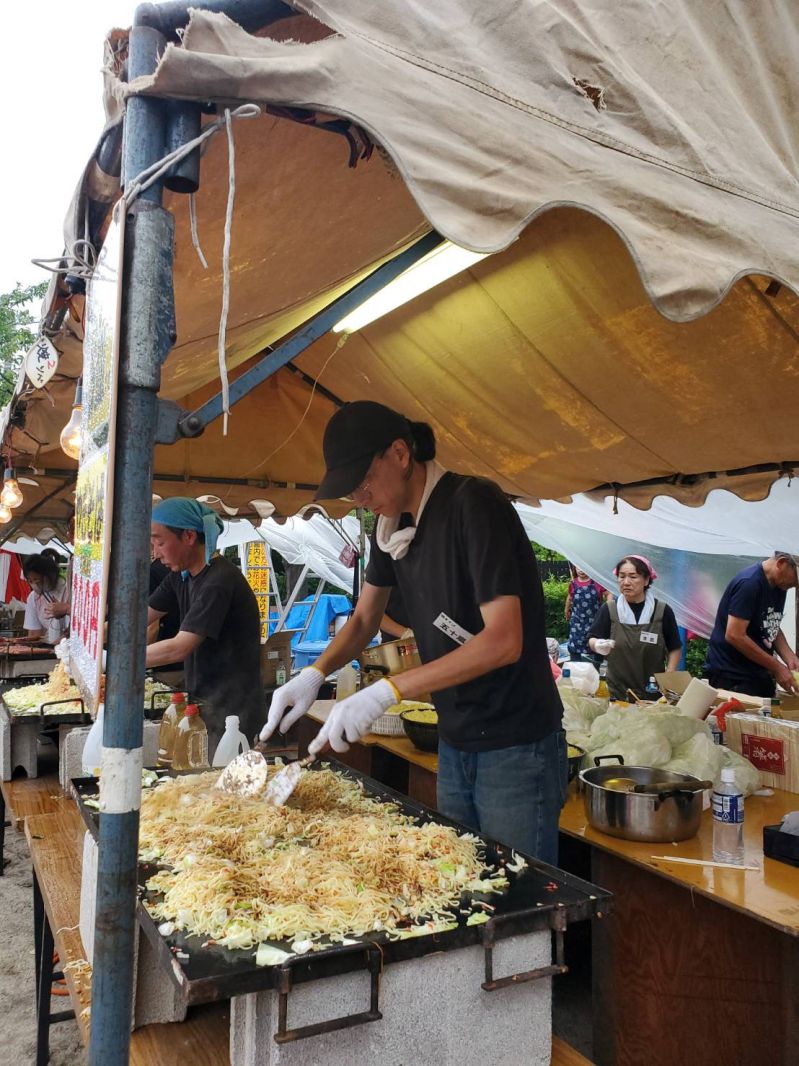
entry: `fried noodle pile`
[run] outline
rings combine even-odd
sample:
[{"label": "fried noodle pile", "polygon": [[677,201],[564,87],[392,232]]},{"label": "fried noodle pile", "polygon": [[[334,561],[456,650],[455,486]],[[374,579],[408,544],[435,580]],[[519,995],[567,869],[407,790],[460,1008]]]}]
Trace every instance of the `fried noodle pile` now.
[{"label": "fried noodle pile", "polygon": [[234,948],[247,948],[267,940],[312,941],[324,936],[334,941],[376,930],[394,931],[424,919],[452,919],[462,892],[476,883],[485,867],[478,838],[435,823],[418,824],[393,805],[365,797],[359,784],[330,769],[305,773],[286,807],[269,807],[263,800],[229,795],[214,789],[217,773],[166,779],[142,797],[140,849],[141,859],[165,865],[146,884],[160,895],[147,904],[152,914],[176,927]]}]

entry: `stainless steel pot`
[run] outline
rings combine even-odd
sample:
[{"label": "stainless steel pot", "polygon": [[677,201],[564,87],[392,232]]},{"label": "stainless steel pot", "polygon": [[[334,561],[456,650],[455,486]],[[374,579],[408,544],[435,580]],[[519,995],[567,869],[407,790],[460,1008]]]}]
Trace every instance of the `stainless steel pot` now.
[{"label": "stainless steel pot", "polygon": [[374,673],[381,676],[398,673],[421,665],[415,638],[410,637],[388,642],[364,649],[359,658],[362,671]]},{"label": "stainless steel pot", "polygon": [[702,791],[712,783],[689,776],[656,768],[624,765],[621,755],[603,757],[615,760],[614,765],[601,765],[602,758],[595,759],[595,767],[579,772],[584,788],[585,809],[589,824],[600,832],[632,841],[655,842],[677,842],[692,837],[698,830],[702,812]]}]

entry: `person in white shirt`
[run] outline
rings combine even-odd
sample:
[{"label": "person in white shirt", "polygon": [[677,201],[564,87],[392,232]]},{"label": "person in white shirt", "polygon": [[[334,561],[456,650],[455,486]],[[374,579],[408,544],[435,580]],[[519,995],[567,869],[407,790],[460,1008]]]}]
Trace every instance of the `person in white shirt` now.
[{"label": "person in white shirt", "polygon": [[26,636],[17,638],[12,643],[32,643],[40,641],[44,643],[55,645],[64,637],[69,624],[69,618],[66,613],[56,617],[52,606],[64,603],[67,597],[66,582],[60,578],[58,565],[51,557],[40,554],[35,554],[27,557],[22,564],[23,574],[32,590],[28,597],[23,625],[26,631]]}]

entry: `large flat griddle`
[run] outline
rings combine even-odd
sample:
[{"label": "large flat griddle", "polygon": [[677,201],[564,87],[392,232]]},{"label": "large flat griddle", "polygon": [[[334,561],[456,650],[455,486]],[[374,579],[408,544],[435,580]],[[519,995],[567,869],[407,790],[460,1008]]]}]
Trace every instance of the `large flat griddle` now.
[{"label": "large flat griddle", "polygon": [[[287,965],[256,966],[253,950],[237,950],[212,944],[204,946],[205,938],[176,932],[166,937],[159,933],[158,924],[140,902],[155,897],[145,886],[157,870],[157,865],[141,862],[138,870],[139,922],[189,1004],[204,1003],[240,994],[281,987],[288,968],[294,984],[374,966],[376,955],[381,966],[438,952],[447,952],[471,945],[483,945],[486,950],[486,985],[491,983],[491,953],[494,942],[512,936],[550,929],[556,932],[559,944],[567,924],[608,912],[611,903],[609,893],[563,871],[528,857],[528,866],[518,874],[508,871],[509,888],[486,897],[494,910],[487,924],[467,926],[467,915],[456,914],[457,926],[452,930],[393,941],[382,931],[355,938],[355,945],[324,944],[319,950],[300,956],[294,954]],[[332,759],[322,764],[362,784],[366,796],[396,805],[403,813],[419,821],[452,826],[464,833],[466,828]],[[97,798],[97,780],[83,777],[72,782],[79,806],[89,831],[98,838],[100,815],[91,802]],[[494,867],[512,860],[512,849],[485,839],[486,863]],[[274,946],[291,953],[291,941],[268,941]],[[511,978],[493,984],[511,983]],[[318,762],[308,772],[319,768]]]}]

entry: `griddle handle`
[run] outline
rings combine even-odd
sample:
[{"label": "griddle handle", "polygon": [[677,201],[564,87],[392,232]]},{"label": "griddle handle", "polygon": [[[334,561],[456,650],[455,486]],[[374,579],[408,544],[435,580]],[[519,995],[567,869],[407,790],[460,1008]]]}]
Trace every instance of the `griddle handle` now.
[{"label": "griddle handle", "polygon": [[287,960],[281,965],[278,986],[278,1027],[274,1037],[276,1043],[283,1044],[348,1028],[382,1019],[382,1013],[379,1009],[379,987],[382,970],[382,952],[377,944],[358,944],[345,947],[335,953],[339,955],[364,952],[367,966],[370,974],[370,1004],[368,1010],[292,1029],[287,1028],[288,1000],[293,983],[292,974],[292,967],[307,960],[302,955]]}]

